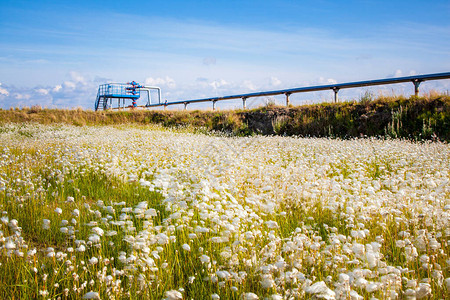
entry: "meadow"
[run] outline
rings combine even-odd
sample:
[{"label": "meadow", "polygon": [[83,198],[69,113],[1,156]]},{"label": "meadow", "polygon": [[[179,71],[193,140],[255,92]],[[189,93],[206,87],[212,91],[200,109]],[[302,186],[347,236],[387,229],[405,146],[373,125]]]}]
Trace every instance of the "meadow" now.
[{"label": "meadow", "polygon": [[0,299],[9,299],[370,299],[445,299],[450,293],[450,147],[448,143],[436,141],[417,142],[399,139],[355,138],[351,139],[309,138],[274,136],[254,136],[240,137],[147,125],[78,126],[57,124],[18,124],[4,123],[0,128]]}]

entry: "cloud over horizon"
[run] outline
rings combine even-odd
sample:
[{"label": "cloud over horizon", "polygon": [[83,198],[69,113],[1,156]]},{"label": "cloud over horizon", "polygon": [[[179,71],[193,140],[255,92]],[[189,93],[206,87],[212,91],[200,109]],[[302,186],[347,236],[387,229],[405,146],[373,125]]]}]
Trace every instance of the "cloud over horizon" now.
[{"label": "cloud over horizon", "polygon": [[[98,87],[98,85],[112,81],[101,77],[87,78],[74,70],[68,73],[68,79],[63,81],[59,84],[49,86],[19,87],[12,85],[7,85],[0,82],[0,108],[5,109],[27,107],[37,105],[48,108],[76,108],[93,109]],[[300,82],[297,86],[287,85],[281,80],[274,76],[267,77],[257,81],[250,80],[228,81],[222,78],[211,79],[207,78],[198,78],[193,82],[188,83],[184,82],[179,83],[169,76],[161,77],[146,77],[142,84],[152,86],[159,86],[162,90],[162,100],[174,101],[198,99],[262,91],[274,90],[297,87],[341,83],[332,78],[319,77],[314,80]],[[412,83],[340,90],[340,99],[358,99],[363,91],[369,90],[376,95],[409,95],[413,93]],[[319,102],[332,100],[332,92],[325,91],[297,94],[292,95],[291,100],[295,104]],[[426,93],[430,91],[437,91],[448,92],[450,88],[450,80],[443,80],[439,81],[427,81],[420,86],[421,93]],[[266,98],[256,98],[252,100],[253,105],[260,105],[265,103],[269,100],[278,104],[284,104],[284,96]],[[387,74],[384,78],[414,75],[414,71],[405,72],[400,69],[391,74]],[[230,108],[237,107],[234,103],[222,102],[219,107]],[[208,103],[199,106],[209,107]],[[142,99],[140,104],[145,104]]]}]

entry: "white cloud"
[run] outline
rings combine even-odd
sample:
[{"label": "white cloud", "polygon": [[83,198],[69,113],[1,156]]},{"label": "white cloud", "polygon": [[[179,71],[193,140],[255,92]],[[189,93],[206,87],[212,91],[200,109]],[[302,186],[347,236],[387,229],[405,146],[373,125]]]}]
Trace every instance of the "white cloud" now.
[{"label": "white cloud", "polygon": [[9,94],[8,90],[4,89],[6,88],[1,87],[2,84],[0,82],[0,96],[9,96]]},{"label": "white cloud", "polygon": [[385,77],[389,78],[393,78],[407,76],[413,76],[418,74],[415,70],[411,70],[407,72],[402,71],[404,70],[398,69],[393,73],[389,74]]},{"label": "white cloud", "polygon": [[98,85],[95,80],[91,81],[72,72],[68,74],[71,79],[60,84],[49,86],[24,87],[8,86],[0,87],[0,88],[5,89],[8,93],[4,95],[0,92],[0,108],[20,107],[38,105],[50,108],[73,108],[78,107],[93,108]]},{"label": "white cloud", "polygon": [[277,86],[281,85],[282,82],[276,77],[272,76],[270,79],[270,84],[273,86]]},{"label": "white cloud", "polygon": [[217,89],[228,85],[228,82],[227,81],[223,79],[218,79],[220,80],[215,80],[208,84],[216,90]]},{"label": "white cloud", "polygon": [[243,88],[250,91],[255,91],[257,89],[255,85],[252,81],[248,80],[244,80],[242,84]]},{"label": "white cloud", "polygon": [[84,85],[86,84],[86,80],[82,75],[77,72],[73,71],[71,71],[70,73],[69,71],[70,78],[76,83],[80,83]]},{"label": "white cloud", "polygon": [[65,88],[71,89],[75,89],[76,85],[76,83],[71,81],[65,81],[63,84]]},{"label": "white cloud", "polygon": [[396,70],[393,77],[400,77],[404,74],[403,73],[402,71],[398,69],[399,70]]},{"label": "white cloud", "polygon": [[50,94],[49,93],[49,90],[48,89],[40,88],[36,90],[39,94],[46,95]]},{"label": "white cloud", "polygon": [[14,96],[15,99],[20,100],[27,100],[31,98],[31,95],[27,94],[15,93]]},{"label": "white cloud", "polygon": [[318,83],[321,84],[326,85],[337,84],[337,80],[336,80],[332,78],[327,78],[327,79],[323,77],[319,77]]},{"label": "white cloud", "polygon": [[158,86],[162,87],[175,88],[176,86],[175,80],[167,76],[164,78],[157,78],[149,77],[144,80],[146,86]]},{"label": "white cloud", "polygon": [[58,85],[60,84],[56,85],[52,90],[54,92],[58,92],[62,89],[62,85]]}]

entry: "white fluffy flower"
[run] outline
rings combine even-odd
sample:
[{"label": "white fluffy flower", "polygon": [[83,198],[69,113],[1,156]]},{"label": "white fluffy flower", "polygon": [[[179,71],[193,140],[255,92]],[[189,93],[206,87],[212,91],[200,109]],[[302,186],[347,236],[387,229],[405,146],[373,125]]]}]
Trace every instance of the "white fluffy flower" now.
[{"label": "white fluffy flower", "polygon": [[42,227],[45,231],[46,230],[50,229],[50,225],[51,221],[47,219],[43,219],[43,223]]},{"label": "white fluffy flower", "polygon": [[90,260],[89,258],[89,264],[93,265],[98,263],[98,258],[94,256],[94,258],[93,256]]},{"label": "white fluffy flower", "polygon": [[93,227],[92,230],[94,233],[100,236],[103,236],[104,232],[103,229],[102,229],[99,227]]},{"label": "white fluffy flower", "polygon": [[265,223],[268,228],[271,229],[275,229],[279,227],[277,222],[275,221],[266,221]]},{"label": "white fluffy flower", "polygon": [[305,289],[306,294],[307,293],[312,294],[316,297],[319,298],[327,299],[328,300],[335,299],[335,292],[328,288],[325,282],[321,281],[317,282],[310,286]]},{"label": "white fluffy flower", "polygon": [[209,256],[205,255],[201,255],[200,257],[200,261],[203,263],[209,263],[210,261],[210,260]]},{"label": "white fluffy flower", "polygon": [[162,233],[160,233],[156,235],[157,241],[159,245],[164,245],[169,243],[169,238],[166,234]]},{"label": "white fluffy flower", "polygon": [[272,288],[275,284],[274,280],[273,279],[271,274],[266,274],[262,275],[262,278],[260,282],[261,286],[265,289],[267,289]]},{"label": "white fluffy flower", "polygon": [[432,292],[430,284],[426,283],[420,283],[418,288],[416,291],[416,298],[418,299],[422,299],[427,298],[432,295]]},{"label": "white fluffy flower", "polygon": [[81,298],[86,299],[100,299],[99,293],[97,292],[96,292],[91,291],[87,293]]},{"label": "white fluffy flower", "polygon": [[167,300],[182,300],[183,298],[182,294],[179,291],[175,290],[165,291],[165,296]]},{"label": "white fluffy flower", "polygon": [[244,299],[242,300],[257,300],[260,298],[257,295],[251,292],[249,292],[244,294],[243,294],[242,298]]}]

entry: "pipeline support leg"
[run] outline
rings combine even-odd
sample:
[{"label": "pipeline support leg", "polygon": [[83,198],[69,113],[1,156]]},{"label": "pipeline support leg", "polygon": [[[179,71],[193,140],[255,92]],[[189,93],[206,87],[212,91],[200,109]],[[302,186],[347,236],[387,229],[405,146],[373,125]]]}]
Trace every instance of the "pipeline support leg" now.
[{"label": "pipeline support leg", "polygon": [[184,102],[184,110],[187,110],[187,107],[188,103],[186,102]]},{"label": "pipeline support leg", "polygon": [[217,109],[216,108],[216,102],[218,101],[212,101],[213,105],[213,110]]},{"label": "pipeline support leg", "polygon": [[419,94],[419,86],[421,82],[421,80],[416,79],[412,81],[414,85],[414,90],[416,98]]},{"label": "pipeline support leg", "polygon": [[288,107],[290,104],[289,95],[290,97],[291,93],[285,93],[286,97],[286,106]]},{"label": "pipeline support leg", "polygon": [[246,107],[246,99],[248,98],[244,97],[242,98],[243,102],[243,108],[245,111]]},{"label": "pipeline support leg", "polygon": [[339,88],[335,88],[337,87],[333,88],[334,94],[334,102],[337,103],[338,101],[338,94]]}]

